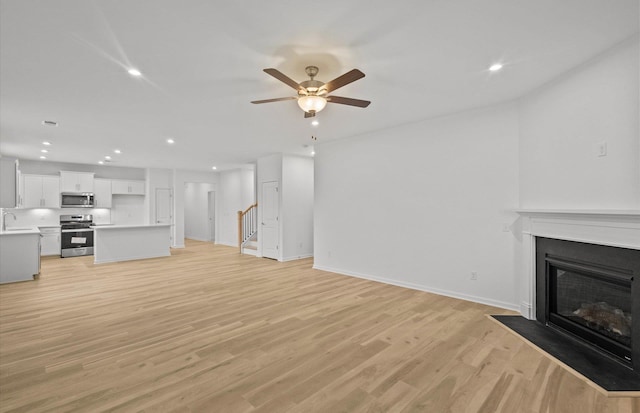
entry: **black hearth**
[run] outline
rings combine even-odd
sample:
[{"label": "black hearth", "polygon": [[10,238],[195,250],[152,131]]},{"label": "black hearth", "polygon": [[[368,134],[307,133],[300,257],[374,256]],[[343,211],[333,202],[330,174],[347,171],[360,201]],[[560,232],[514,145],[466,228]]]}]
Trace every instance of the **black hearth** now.
[{"label": "black hearth", "polygon": [[537,320],[580,341],[615,359],[635,371],[640,373],[640,281],[640,251],[630,249],[538,237],[536,241],[536,316]]}]

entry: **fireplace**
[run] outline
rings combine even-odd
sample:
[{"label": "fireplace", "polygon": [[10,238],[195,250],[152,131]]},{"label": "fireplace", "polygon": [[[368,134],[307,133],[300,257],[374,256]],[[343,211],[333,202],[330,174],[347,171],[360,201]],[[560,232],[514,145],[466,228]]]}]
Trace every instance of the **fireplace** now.
[{"label": "fireplace", "polygon": [[640,372],[640,280],[640,250],[631,249],[541,237],[535,238],[536,285],[536,319],[548,326],[562,332],[611,357],[635,371]]}]

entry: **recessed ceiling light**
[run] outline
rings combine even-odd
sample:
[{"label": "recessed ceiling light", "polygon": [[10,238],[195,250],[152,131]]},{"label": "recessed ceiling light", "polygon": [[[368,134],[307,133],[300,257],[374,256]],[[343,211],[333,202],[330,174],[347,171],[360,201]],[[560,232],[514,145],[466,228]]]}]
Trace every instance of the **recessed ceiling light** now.
[{"label": "recessed ceiling light", "polygon": [[50,143],[51,142],[45,141],[41,143],[46,146],[50,146],[52,144]]},{"label": "recessed ceiling light", "polygon": [[213,170],[217,170],[217,167],[215,166],[212,167]]},{"label": "recessed ceiling light", "polygon": [[40,156],[40,159],[46,159],[46,156]]},{"label": "recessed ceiling light", "polygon": [[140,77],[142,75],[140,71],[134,68],[132,68],[128,70],[128,73],[132,76],[136,77]]},{"label": "recessed ceiling light", "polygon": [[102,161],[98,161],[98,163],[102,165],[103,164],[105,163]]},{"label": "recessed ceiling light", "polygon": [[494,72],[496,72],[502,69],[503,67],[504,66],[500,63],[495,63],[489,67],[489,71]]},{"label": "recessed ceiling light", "polygon": [[114,153],[119,154],[123,153],[120,151],[122,150],[117,149],[116,150],[115,148]]},{"label": "recessed ceiling light", "polygon": [[111,160],[111,156],[108,155],[106,156],[105,157],[106,160]]},{"label": "recessed ceiling light", "polygon": [[315,151],[311,151],[311,155],[314,156],[315,155]]},{"label": "recessed ceiling light", "polygon": [[169,144],[173,144],[176,142],[172,139],[170,138],[165,141]]},{"label": "recessed ceiling light", "polygon": [[54,121],[48,120],[43,120],[42,123],[43,125],[48,126],[52,126],[57,127],[58,125],[58,123]]},{"label": "recessed ceiling light", "polygon": [[44,149],[43,150],[42,148],[41,153],[48,153],[48,150]]},{"label": "recessed ceiling light", "polygon": [[311,123],[311,125],[316,126],[318,126],[319,125],[319,121],[317,120],[313,120]]}]

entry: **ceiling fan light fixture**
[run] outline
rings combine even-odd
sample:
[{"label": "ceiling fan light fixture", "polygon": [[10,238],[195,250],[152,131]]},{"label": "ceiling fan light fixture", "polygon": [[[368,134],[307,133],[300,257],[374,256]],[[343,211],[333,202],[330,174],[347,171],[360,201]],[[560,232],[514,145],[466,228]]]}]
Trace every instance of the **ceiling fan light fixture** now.
[{"label": "ceiling fan light fixture", "polygon": [[306,96],[300,96],[297,101],[300,108],[306,112],[312,112],[310,111],[318,112],[324,109],[327,103],[327,101],[324,97],[312,95]]}]

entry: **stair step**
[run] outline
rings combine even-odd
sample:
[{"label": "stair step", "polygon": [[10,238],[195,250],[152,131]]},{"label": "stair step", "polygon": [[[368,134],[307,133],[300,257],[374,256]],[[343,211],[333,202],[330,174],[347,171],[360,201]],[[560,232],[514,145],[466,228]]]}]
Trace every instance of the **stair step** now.
[{"label": "stair step", "polygon": [[257,246],[248,244],[247,244],[242,248],[245,249],[253,250],[257,251]]}]

